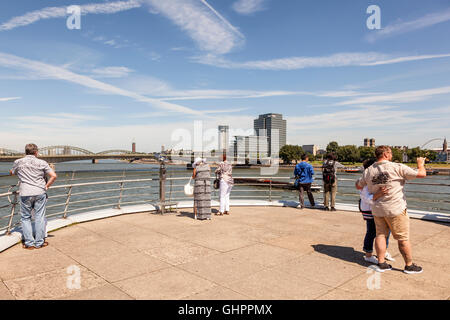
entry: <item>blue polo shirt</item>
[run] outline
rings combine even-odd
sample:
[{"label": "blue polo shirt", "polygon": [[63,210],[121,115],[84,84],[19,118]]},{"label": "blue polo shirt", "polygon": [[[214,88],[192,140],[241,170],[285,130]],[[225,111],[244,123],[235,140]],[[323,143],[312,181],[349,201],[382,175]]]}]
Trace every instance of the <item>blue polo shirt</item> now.
[{"label": "blue polo shirt", "polygon": [[311,183],[313,182],[313,178],[314,172],[312,165],[307,162],[302,161],[296,165],[294,172],[294,175],[299,177],[299,182],[302,183]]}]

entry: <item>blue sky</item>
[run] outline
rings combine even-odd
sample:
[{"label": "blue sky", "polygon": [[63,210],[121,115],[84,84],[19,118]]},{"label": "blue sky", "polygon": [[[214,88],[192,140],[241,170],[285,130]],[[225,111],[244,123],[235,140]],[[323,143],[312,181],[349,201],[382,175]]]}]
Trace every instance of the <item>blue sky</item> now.
[{"label": "blue sky", "polygon": [[[3,120],[0,129],[0,147],[22,149],[24,144],[32,141],[41,146],[56,145],[73,145],[96,151],[108,149],[129,149],[133,138],[139,151],[156,151],[162,146],[188,148],[194,138],[194,121],[202,121],[205,149],[215,148],[217,124],[229,124],[233,135],[252,131],[253,120],[258,114],[272,112],[282,113],[288,121],[287,141],[292,144],[316,144],[324,148],[329,141],[360,145],[365,137],[375,138],[378,144],[418,146],[433,138],[450,137],[450,4],[449,0],[417,1],[408,0],[386,1],[207,0],[118,0],[62,1],[5,0],[0,3],[0,108]],[[368,5],[379,5],[381,12],[381,30],[369,30],[366,25]],[[81,29],[69,30],[66,25],[69,5],[81,6]]]}]

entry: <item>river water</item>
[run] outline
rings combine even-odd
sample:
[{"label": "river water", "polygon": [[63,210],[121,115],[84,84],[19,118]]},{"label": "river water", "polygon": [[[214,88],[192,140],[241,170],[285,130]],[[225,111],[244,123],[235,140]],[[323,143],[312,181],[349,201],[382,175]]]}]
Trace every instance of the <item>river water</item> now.
[{"label": "river water", "polygon": [[[53,186],[101,181],[119,181],[123,179],[150,179],[159,177],[159,165],[151,164],[128,163],[111,160],[101,160],[96,165],[88,161],[57,163],[55,167],[59,179]],[[409,208],[438,213],[450,213],[450,175],[435,175],[407,183],[405,189]],[[68,209],[68,215],[85,211],[112,207],[118,203],[120,195],[119,183],[104,185],[95,185],[74,187]],[[122,206],[155,201],[159,198],[159,181],[146,181],[126,184],[123,188],[121,202]],[[185,178],[181,180],[167,180],[166,191],[166,200],[185,200],[192,199],[185,196],[183,190],[183,185],[187,183],[192,171],[183,166],[167,166],[167,178]],[[354,181],[361,175],[350,173],[338,173],[338,187],[337,202],[358,204],[359,195],[354,186]],[[269,200],[269,187],[255,186],[235,185],[231,195],[231,199],[252,199]],[[60,189],[49,189],[49,199],[47,215],[60,217],[64,210],[68,188]],[[8,191],[8,186],[17,184],[17,177],[6,176],[13,163],[0,163],[0,194]],[[272,189],[272,199],[293,200],[298,200],[298,192],[278,189]],[[233,168],[233,177],[260,177],[260,169]],[[0,230],[8,224],[8,219],[2,218],[10,214],[10,208],[1,208],[9,203],[5,197],[0,197]],[[292,177],[292,170],[281,169],[274,177]],[[323,203],[322,192],[314,192],[316,203]],[[321,186],[321,172],[316,170],[316,183]],[[215,189],[212,195],[213,199],[218,199],[218,193]],[[13,223],[19,222],[17,214]],[[104,198],[99,200],[90,199]],[[90,209],[86,207],[96,207]]]}]

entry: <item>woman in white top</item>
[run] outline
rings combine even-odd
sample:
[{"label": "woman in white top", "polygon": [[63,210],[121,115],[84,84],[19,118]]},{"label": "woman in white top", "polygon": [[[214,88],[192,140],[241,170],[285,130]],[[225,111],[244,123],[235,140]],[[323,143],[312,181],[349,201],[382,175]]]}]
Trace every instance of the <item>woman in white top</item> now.
[{"label": "woman in white top", "polygon": [[223,156],[223,161],[219,165],[215,172],[219,176],[220,182],[220,209],[218,215],[224,215],[222,214],[230,215],[230,195],[232,187],[233,187],[234,181],[232,177],[232,166],[226,159],[226,153]]}]

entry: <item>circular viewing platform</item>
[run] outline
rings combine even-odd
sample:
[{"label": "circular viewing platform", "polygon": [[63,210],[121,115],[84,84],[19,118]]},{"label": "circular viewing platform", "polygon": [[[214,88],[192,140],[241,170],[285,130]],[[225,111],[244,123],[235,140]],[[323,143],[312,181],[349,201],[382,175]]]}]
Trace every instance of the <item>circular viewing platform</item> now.
[{"label": "circular viewing platform", "polygon": [[[450,254],[449,250],[450,232],[448,223],[411,219],[411,237],[414,262],[423,267],[424,273],[412,275],[403,274],[404,263],[393,237],[388,250],[397,261],[391,263],[395,269],[382,273],[375,272],[363,258],[362,246],[366,227],[360,213],[348,211],[329,212],[316,209],[299,209],[288,207],[254,206],[250,207],[233,207],[229,216],[212,216],[212,220],[202,221],[194,220],[191,207],[162,215],[148,212],[128,214],[80,223],[58,229],[49,234],[49,247],[35,250],[25,250],[18,244],[0,253],[0,299],[219,299],[223,300],[248,299],[450,299]],[[79,281],[73,281],[78,271]]]}]

